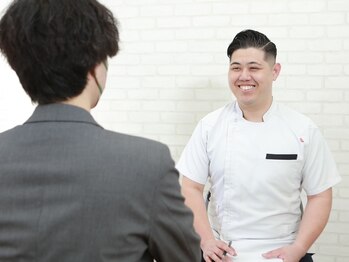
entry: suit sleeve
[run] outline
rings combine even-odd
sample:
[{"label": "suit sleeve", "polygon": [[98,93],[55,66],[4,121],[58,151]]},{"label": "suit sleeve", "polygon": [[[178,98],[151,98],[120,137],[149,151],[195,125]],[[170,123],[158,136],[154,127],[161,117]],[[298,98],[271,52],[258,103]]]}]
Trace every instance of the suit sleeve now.
[{"label": "suit sleeve", "polygon": [[168,148],[164,147],[161,156],[162,174],[158,175],[159,179],[155,185],[153,200],[153,205],[151,213],[149,244],[150,252],[157,262],[166,261],[201,261],[200,238],[195,232],[193,226],[193,215],[190,209],[184,203],[184,199],[180,192],[179,177],[178,171],[175,169],[173,160],[171,158]]}]

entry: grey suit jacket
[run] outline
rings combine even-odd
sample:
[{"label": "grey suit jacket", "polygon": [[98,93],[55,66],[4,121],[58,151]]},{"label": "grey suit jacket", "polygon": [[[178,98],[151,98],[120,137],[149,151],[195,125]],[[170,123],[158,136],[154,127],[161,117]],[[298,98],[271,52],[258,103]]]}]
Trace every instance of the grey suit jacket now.
[{"label": "grey suit jacket", "polygon": [[193,220],[192,213],[184,204],[178,181],[178,173],[175,169],[168,148],[162,144],[149,140],[108,131],[99,126],[87,111],[73,106],[58,104],[38,106],[29,120],[22,125],[0,134],[0,262],[69,262],[154,261],[200,261],[199,239],[192,226]]}]

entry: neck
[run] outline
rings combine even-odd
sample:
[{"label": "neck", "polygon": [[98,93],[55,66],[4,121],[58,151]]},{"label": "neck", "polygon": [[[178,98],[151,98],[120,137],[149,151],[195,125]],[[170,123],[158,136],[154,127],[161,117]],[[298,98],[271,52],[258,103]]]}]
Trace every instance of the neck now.
[{"label": "neck", "polygon": [[67,100],[62,102],[62,103],[71,105],[79,107],[84,109],[89,112],[95,106],[91,104],[93,103],[92,102],[90,98],[89,100],[89,98],[84,90],[81,94],[75,97],[71,98],[70,98]]},{"label": "neck", "polygon": [[258,112],[246,110],[243,110],[243,117],[247,120],[253,122],[263,122],[263,118],[264,112],[262,113],[263,112]]},{"label": "neck", "polygon": [[78,100],[74,98],[61,102],[64,104],[72,105],[78,107],[79,107],[86,110],[86,111],[90,112],[91,108],[88,104],[89,103],[84,103],[84,101],[78,101]]},{"label": "neck", "polygon": [[243,115],[244,118],[249,121],[254,122],[264,122],[263,116],[264,116],[271,106],[272,102],[272,99],[269,103],[264,106],[260,107],[253,107],[241,105],[239,105],[242,111]]},{"label": "neck", "polygon": [[84,109],[89,112],[90,112],[91,109],[95,107],[98,102],[100,94],[99,94],[98,90],[93,82],[89,81],[88,82],[88,83],[83,90],[78,96],[70,98],[65,101],[62,103],[67,104],[79,107]]}]

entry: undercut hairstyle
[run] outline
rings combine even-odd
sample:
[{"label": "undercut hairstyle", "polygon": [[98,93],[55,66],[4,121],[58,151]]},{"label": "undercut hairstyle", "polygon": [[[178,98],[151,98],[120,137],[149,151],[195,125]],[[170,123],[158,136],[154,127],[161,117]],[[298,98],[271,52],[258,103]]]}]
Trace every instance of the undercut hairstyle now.
[{"label": "undercut hairstyle", "polygon": [[227,50],[227,56],[231,59],[232,54],[237,50],[239,49],[256,48],[261,50],[265,52],[265,60],[273,59],[272,60],[274,64],[276,59],[277,53],[277,49],[275,44],[269,40],[269,38],[265,35],[264,34],[257,31],[252,30],[248,29],[250,30],[245,30],[238,33],[230,44]]},{"label": "undercut hairstyle", "polygon": [[116,55],[119,49],[119,34],[116,20],[111,11],[96,0],[14,0],[0,20],[0,51],[6,57],[9,64],[16,73],[24,89],[34,103],[45,104],[61,102],[81,94],[87,83],[87,75],[94,70],[95,66],[107,59]]}]

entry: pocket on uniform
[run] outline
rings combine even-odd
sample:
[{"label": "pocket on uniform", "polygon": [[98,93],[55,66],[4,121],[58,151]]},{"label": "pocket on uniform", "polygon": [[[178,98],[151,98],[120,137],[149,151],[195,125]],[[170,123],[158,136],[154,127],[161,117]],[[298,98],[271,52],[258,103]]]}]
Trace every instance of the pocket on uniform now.
[{"label": "pocket on uniform", "polygon": [[266,159],[275,160],[297,160],[298,156],[297,154],[275,154],[267,153],[266,155]]},{"label": "pocket on uniform", "polygon": [[[259,176],[262,181],[260,181],[261,184],[264,180],[268,184],[273,184],[277,185],[279,189],[285,190],[284,186],[285,187],[295,187],[299,188],[302,178],[301,171],[302,165],[302,161],[300,160],[300,156],[297,151],[297,153],[284,154],[274,154],[268,153],[264,155],[264,159],[260,161],[256,169],[259,174],[264,174]],[[257,177],[255,174],[254,179]]]}]

